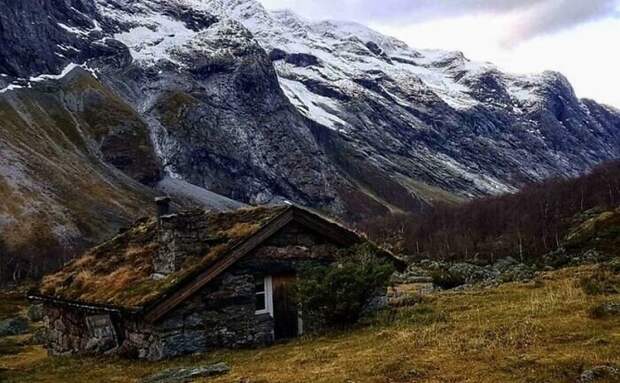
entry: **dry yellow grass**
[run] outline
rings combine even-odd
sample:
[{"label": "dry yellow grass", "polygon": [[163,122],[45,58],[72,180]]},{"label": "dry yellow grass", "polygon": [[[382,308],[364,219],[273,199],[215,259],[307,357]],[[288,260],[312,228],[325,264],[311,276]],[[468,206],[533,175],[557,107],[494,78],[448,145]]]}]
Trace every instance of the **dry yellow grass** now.
[{"label": "dry yellow grass", "polygon": [[302,339],[260,350],[218,351],[210,354],[154,363],[107,359],[83,358],[47,358],[39,361],[30,351],[23,356],[27,362],[20,362],[21,355],[12,357],[10,364],[0,356],[0,367],[11,369],[4,375],[6,382],[134,382],[145,376],[165,368],[198,365],[224,360],[232,366],[231,373],[220,378],[203,381],[223,383],[254,382],[372,383],[389,382],[474,382],[478,383],[517,382],[529,383],[556,382],[575,382],[583,370],[597,365],[620,364],[620,318],[596,320],[588,316],[588,310],[596,304],[618,298],[613,296],[586,296],[579,286],[579,278],[593,272],[593,266],[568,269],[544,275],[539,281],[526,284],[507,284],[495,289],[437,294],[416,306],[402,308],[388,315],[384,313],[363,327],[350,331]]}]

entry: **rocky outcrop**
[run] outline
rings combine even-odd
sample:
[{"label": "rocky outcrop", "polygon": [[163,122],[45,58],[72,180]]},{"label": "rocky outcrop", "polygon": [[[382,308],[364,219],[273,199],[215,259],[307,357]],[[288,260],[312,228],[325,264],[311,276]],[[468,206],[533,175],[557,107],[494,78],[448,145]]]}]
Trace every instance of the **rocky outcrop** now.
[{"label": "rocky outcrop", "polygon": [[426,290],[432,290],[432,285],[436,288],[450,289],[459,288],[466,288],[474,285],[481,286],[495,286],[502,283],[511,282],[525,282],[534,279],[539,267],[522,263],[511,257],[505,257],[492,264],[480,265],[474,263],[460,262],[454,263],[431,260],[424,260],[413,262],[404,273],[396,273],[393,279],[395,283],[418,284]]},{"label": "rocky outcrop", "polygon": [[577,383],[593,383],[599,381],[614,381],[620,377],[620,368],[612,365],[602,365],[600,366],[596,366],[583,372],[577,381]]},{"label": "rocky outcrop", "polygon": [[140,382],[145,383],[187,383],[195,381],[196,379],[217,376],[225,374],[229,372],[231,368],[224,362],[200,367],[168,369],[147,377]]}]

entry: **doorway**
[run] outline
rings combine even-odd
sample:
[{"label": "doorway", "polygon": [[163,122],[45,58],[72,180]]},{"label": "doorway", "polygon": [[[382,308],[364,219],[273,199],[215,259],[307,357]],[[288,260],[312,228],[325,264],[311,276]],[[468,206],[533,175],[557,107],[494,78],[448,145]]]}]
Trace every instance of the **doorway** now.
[{"label": "doorway", "polygon": [[294,274],[285,274],[272,276],[273,300],[274,334],[275,340],[286,339],[297,337],[302,331],[297,304],[295,302],[292,295],[292,288],[296,278]]}]

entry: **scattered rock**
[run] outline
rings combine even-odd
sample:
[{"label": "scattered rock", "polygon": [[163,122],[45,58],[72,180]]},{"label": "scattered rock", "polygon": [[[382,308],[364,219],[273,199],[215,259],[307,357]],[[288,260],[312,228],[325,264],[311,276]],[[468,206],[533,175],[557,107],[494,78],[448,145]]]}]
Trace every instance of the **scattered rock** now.
[{"label": "scattered rock", "polygon": [[23,317],[14,317],[0,322],[0,337],[7,336],[20,335],[28,332],[29,328],[29,323],[27,319]]},{"label": "scattered rock", "polygon": [[39,304],[34,304],[29,307],[27,312],[27,316],[30,321],[35,323],[38,322],[42,321],[44,317],[44,310],[43,305]]},{"label": "scattered rock", "polygon": [[597,318],[607,318],[611,317],[620,316],[620,302],[608,302],[594,307],[590,312],[591,312],[592,317]]},{"label": "scattered rock", "polygon": [[620,378],[620,369],[616,367],[612,366],[602,365],[604,366],[597,366],[589,370],[583,372],[580,377],[577,381],[577,383],[590,383],[598,381],[602,379],[611,378]]},{"label": "scattered rock", "polygon": [[512,282],[529,282],[536,276],[536,267],[521,263],[512,257],[505,257],[492,264],[476,264],[475,261],[453,263],[431,260],[422,260],[409,266],[405,272],[395,274],[392,280],[396,283],[412,284],[433,282],[435,286],[445,289],[467,289],[473,286],[492,287],[501,283]]},{"label": "scattered rock", "polygon": [[230,367],[225,363],[218,363],[211,365],[202,367],[169,369],[148,377],[142,380],[142,383],[189,383],[199,378],[216,376],[225,374],[230,371]]},{"label": "scattered rock", "polygon": [[493,267],[501,272],[503,272],[507,271],[510,267],[515,265],[518,263],[514,258],[509,256],[510,257],[503,258],[499,260],[495,263]]},{"label": "scattered rock", "polygon": [[453,276],[457,280],[462,280],[466,284],[471,284],[482,281],[495,279],[499,276],[499,272],[490,268],[482,267],[467,263],[456,263],[448,269],[449,274]]}]

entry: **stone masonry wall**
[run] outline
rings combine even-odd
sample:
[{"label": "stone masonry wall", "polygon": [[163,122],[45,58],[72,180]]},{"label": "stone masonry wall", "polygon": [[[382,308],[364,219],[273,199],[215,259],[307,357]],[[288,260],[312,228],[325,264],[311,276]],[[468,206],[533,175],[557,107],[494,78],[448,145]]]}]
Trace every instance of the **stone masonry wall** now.
[{"label": "stone masonry wall", "polygon": [[[297,273],[303,267],[312,264],[331,262],[338,247],[321,237],[295,224],[291,224],[217,278],[198,294],[170,313],[154,330],[158,336],[161,346],[159,358],[163,358],[226,347],[233,348],[268,345],[273,342],[274,321],[269,314],[255,315],[255,278],[282,273]],[[304,325],[311,327],[311,322]]]},{"label": "stone masonry wall", "polygon": [[52,355],[64,355],[86,353],[99,354],[112,352],[118,348],[119,342],[118,330],[114,323],[114,314],[92,312],[51,305],[46,305],[44,309],[45,314],[44,318],[47,330],[46,336],[48,352]]},{"label": "stone masonry wall", "polygon": [[[206,286],[203,290],[182,304],[157,323],[152,325],[143,322],[138,318],[116,316],[98,313],[81,312],[71,308],[51,306],[47,308],[50,338],[48,347],[52,355],[95,353],[112,353],[144,359],[155,360],[221,348],[233,348],[263,346],[273,343],[274,319],[268,314],[256,315],[255,278],[282,273],[296,273],[306,265],[331,262],[338,247],[326,240],[296,225],[291,224]],[[311,327],[312,323],[304,323],[305,327]]]},{"label": "stone masonry wall", "polygon": [[180,268],[184,260],[188,257],[193,256],[205,251],[207,240],[209,236],[209,231],[206,212],[202,210],[196,210],[175,214],[167,215],[160,218],[160,224],[159,237],[160,249],[154,258],[154,272],[158,274],[166,275],[174,272]]}]

